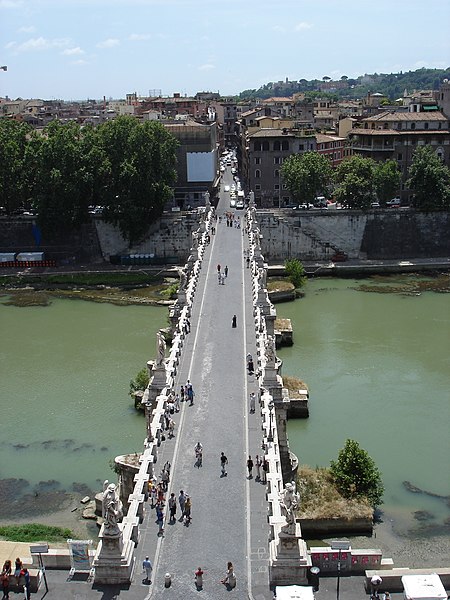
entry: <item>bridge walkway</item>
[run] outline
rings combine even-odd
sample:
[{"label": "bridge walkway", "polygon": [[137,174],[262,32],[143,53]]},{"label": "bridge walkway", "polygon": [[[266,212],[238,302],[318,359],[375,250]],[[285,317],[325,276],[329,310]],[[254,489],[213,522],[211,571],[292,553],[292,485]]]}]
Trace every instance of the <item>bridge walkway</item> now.
[{"label": "bridge walkway", "polygon": [[[188,379],[192,382],[195,393],[194,406],[183,403],[180,413],[176,414],[176,436],[163,442],[156,473],[168,459],[172,465],[168,495],[184,490],[192,498],[192,521],[189,527],[180,522],[180,509],[177,505],[177,520],[170,524],[166,513],[164,536],[158,538],[154,512],[147,504],[146,517],[140,528],[140,542],[136,550],[138,564],[135,573],[135,583],[142,579],[141,566],[143,558],[148,554],[154,565],[153,582],[148,589],[148,597],[197,598],[199,593],[194,584],[194,573],[200,566],[205,573],[202,598],[219,600],[231,593],[220,582],[229,560],[233,562],[238,582],[233,592],[236,598],[271,598],[268,587],[267,504],[265,500],[265,486],[254,478],[249,480],[246,465],[247,458],[261,453],[261,428],[259,411],[250,415],[248,398],[251,391],[257,392],[257,379],[246,372],[246,356],[249,351],[254,355],[256,347],[250,274],[243,253],[248,241],[241,228],[228,227],[223,217],[216,225],[216,235],[212,236],[204,258],[191,316],[191,331],[185,343],[178,373],[177,391]],[[203,444],[203,467],[195,467],[194,446],[198,440]],[[228,459],[227,476],[221,478],[220,455],[223,450]],[[228,265],[228,275],[223,286],[218,283],[217,264],[223,269]],[[164,573],[171,573],[173,583],[169,589],[164,588]],[[227,210],[222,199],[216,214],[221,215]],[[231,326],[234,313],[237,317],[237,329]],[[242,221],[243,212],[235,211]]]}]

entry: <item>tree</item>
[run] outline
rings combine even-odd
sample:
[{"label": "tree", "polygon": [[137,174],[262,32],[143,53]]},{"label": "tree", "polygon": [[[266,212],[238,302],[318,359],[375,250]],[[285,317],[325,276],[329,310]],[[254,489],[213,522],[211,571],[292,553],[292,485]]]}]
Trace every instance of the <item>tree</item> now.
[{"label": "tree", "polygon": [[381,504],[384,491],[384,486],[382,482],[381,475],[372,458],[368,455],[367,451],[363,450],[356,441],[347,438],[344,448],[340,450],[337,461],[331,461],[330,471],[340,492],[344,497],[351,498],[366,497],[374,509]]},{"label": "tree", "polygon": [[336,200],[344,206],[351,208],[366,210],[369,207],[375,196],[374,181],[374,176],[375,162],[369,158],[363,158],[357,155],[355,155],[343,161],[338,167],[335,178],[337,185],[335,196]]},{"label": "tree", "polygon": [[290,259],[285,261],[285,270],[291,282],[294,286],[297,289],[303,286],[306,280],[304,267],[302,263],[297,259]]},{"label": "tree", "polygon": [[409,170],[409,177],[407,184],[414,192],[414,204],[417,209],[426,211],[429,210],[435,210],[448,209],[450,205],[450,170],[441,161],[430,145],[426,145],[416,149],[413,157],[413,161]]},{"label": "tree", "polygon": [[379,200],[383,205],[398,194],[401,184],[401,173],[395,160],[389,160],[375,164],[374,171],[374,184],[376,193]]},{"label": "tree", "polygon": [[16,210],[25,206],[28,198],[28,193],[25,164],[25,158],[27,143],[27,137],[32,129],[29,126],[14,120],[4,119],[0,119],[0,204],[4,207],[8,216]]},{"label": "tree", "polygon": [[65,124],[54,121],[47,126],[43,135],[34,137],[29,147],[27,158],[32,174],[32,199],[38,213],[38,222],[44,234],[51,236],[78,228],[87,220],[88,206],[91,202],[92,181],[95,176],[95,164],[90,163],[90,157],[82,143],[83,135],[79,125],[73,121]]},{"label": "tree", "polygon": [[297,202],[313,203],[315,197],[326,192],[330,185],[332,178],[332,168],[328,158],[316,152],[307,152],[303,154],[295,154],[290,156],[283,164],[281,171],[281,176],[292,196]]},{"label": "tree", "polygon": [[172,197],[172,187],[176,180],[176,149],[179,143],[160,123],[148,121],[141,125],[133,117],[120,117],[103,125],[100,132],[102,147],[108,158],[110,165],[110,182],[105,194],[104,204],[105,208],[103,215],[106,220],[118,226],[122,234],[129,242],[130,246],[145,234],[150,224],[161,215],[165,204]]}]

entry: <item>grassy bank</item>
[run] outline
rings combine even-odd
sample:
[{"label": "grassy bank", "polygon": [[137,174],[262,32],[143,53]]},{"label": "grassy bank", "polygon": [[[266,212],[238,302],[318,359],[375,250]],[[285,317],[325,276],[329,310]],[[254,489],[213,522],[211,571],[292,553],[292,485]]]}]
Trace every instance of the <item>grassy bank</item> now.
[{"label": "grassy bank", "polygon": [[29,524],[0,526],[0,538],[7,541],[22,542],[64,542],[73,537],[73,533],[71,529],[53,526],[31,523]]}]

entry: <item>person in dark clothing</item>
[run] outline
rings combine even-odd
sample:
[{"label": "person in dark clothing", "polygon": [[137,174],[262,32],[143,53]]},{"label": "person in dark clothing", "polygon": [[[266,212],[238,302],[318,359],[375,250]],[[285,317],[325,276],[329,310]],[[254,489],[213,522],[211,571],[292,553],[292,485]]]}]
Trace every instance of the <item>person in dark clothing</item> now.
[{"label": "person in dark clothing", "polygon": [[237,318],[235,314],[232,319],[232,328],[236,328],[237,326]]}]

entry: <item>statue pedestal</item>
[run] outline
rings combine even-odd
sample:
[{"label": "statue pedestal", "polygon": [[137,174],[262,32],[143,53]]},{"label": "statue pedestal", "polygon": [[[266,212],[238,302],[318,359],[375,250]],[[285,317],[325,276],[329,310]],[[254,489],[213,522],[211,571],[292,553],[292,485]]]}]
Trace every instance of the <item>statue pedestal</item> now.
[{"label": "statue pedestal", "polygon": [[271,541],[269,549],[270,551],[269,574],[271,587],[278,585],[303,585],[307,584],[307,571],[311,563],[310,557],[308,556],[306,543],[301,537],[300,523],[295,523],[295,533],[291,534],[280,531],[277,539]]},{"label": "statue pedestal", "polygon": [[159,391],[157,395],[159,395],[160,391],[167,385],[167,378],[166,369],[164,365],[154,365],[152,373],[152,378],[149,384],[149,390],[158,389]]},{"label": "statue pedestal", "polygon": [[135,564],[134,549],[135,545],[131,539],[123,540],[123,524],[119,524],[119,533],[112,535],[106,535],[105,525],[102,525],[99,535],[99,542],[93,563],[95,570],[95,575],[94,580],[96,584],[109,584],[114,585],[127,583],[131,582],[134,565]]}]

